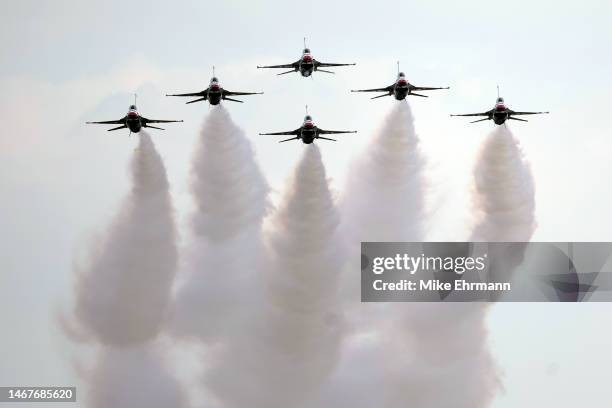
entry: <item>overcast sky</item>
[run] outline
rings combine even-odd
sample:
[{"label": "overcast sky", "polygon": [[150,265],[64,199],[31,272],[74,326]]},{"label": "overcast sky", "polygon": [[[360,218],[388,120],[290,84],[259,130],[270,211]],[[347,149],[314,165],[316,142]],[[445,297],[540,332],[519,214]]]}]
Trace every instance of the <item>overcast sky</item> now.
[{"label": "overcast sky", "polygon": [[[611,129],[608,110],[612,67],[612,2],[592,0],[577,2],[529,1],[401,1],[353,2],[221,1],[165,2],[105,1],[5,2],[0,20],[0,249],[0,319],[3,323],[0,385],[71,385],[77,383],[71,364],[71,346],[58,330],[54,316],[69,299],[73,283],[72,263],[86,249],[87,241],[109,221],[127,187],[126,165],[137,139],[122,131],[107,133],[104,126],[85,126],[84,121],[122,118],[136,91],[141,114],[156,119],[185,119],[185,124],[168,124],[166,132],[150,132],[168,168],[179,219],[190,206],[187,184],[190,157],[201,121],[209,109],[206,103],[187,105],[179,98],[165,98],[164,93],[200,91],[209,83],[213,64],[224,88],[240,91],[265,91],[264,95],[244,97],[245,104],[226,104],[234,119],[253,141],[260,165],[273,188],[279,189],[304,147],[301,143],[277,144],[274,136],[257,136],[258,132],[295,129],[301,122],[305,104],[321,128],[358,129],[357,135],[341,135],[340,142],[319,145],[335,190],[340,194],[348,162],[358,153],[394,102],[391,97],[370,101],[365,94],[350,94],[349,89],[387,86],[395,80],[397,59],[410,82],[422,86],[451,86],[450,91],[432,91],[429,98],[410,99],[427,156],[432,187],[429,237],[433,240],[465,240],[469,215],[469,187],[474,155],[493,124],[467,124],[463,118],[450,118],[448,114],[485,111],[495,103],[497,83],[510,108],[517,110],[550,110],[552,114],[511,125],[529,158],[536,182],[537,228],[535,241],[585,241],[612,240]],[[609,394],[607,380],[611,364],[609,318],[612,307],[604,304],[574,305],[502,305],[496,305],[490,316],[491,345],[504,373],[505,391],[497,399],[493,408],[524,406],[603,406]],[[327,62],[357,62],[357,66],[336,68],[336,75],[317,74],[311,79],[256,69],[256,65],[290,63],[299,57],[304,35],[316,59]]]}]

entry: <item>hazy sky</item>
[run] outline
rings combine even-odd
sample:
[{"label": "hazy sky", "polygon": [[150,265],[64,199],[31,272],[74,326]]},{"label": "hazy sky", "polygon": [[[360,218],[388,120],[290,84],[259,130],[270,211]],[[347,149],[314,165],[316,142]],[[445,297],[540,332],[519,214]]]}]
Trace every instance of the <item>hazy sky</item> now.
[{"label": "hazy sky", "polygon": [[[430,240],[465,239],[469,214],[469,185],[474,155],[493,124],[469,124],[463,119],[447,115],[488,110],[495,101],[497,83],[510,108],[518,110],[550,110],[552,114],[511,125],[529,158],[536,182],[537,230],[533,239],[555,241],[612,240],[612,194],[610,190],[612,135],[607,109],[612,81],[612,24],[612,2],[591,0],[579,2],[527,1],[498,2],[484,1],[381,1],[364,5],[354,2],[221,1],[217,2],[106,1],[4,2],[0,23],[0,166],[0,319],[3,323],[0,385],[73,385],[76,381],[70,362],[72,349],[57,327],[55,316],[68,302],[73,283],[72,264],[87,248],[88,239],[106,225],[127,188],[126,166],[137,140],[123,131],[108,133],[105,126],[83,125],[86,120],[120,119],[137,91],[139,109],[144,116],[162,119],[184,119],[186,123],[166,125],[167,131],[150,132],[168,168],[176,209],[182,220],[190,204],[186,178],[197,132],[208,107],[205,103],[184,105],[185,100],[165,97],[164,93],[200,91],[209,82],[213,64],[224,88],[240,91],[265,91],[265,95],[244,97],[245,104],[226,104],[232,116],[254,143],[260,165],[273,188],[279,189],[304,147],[301,143],[277,144],[275,136],[257,136],[257,132],[296,129],[302,120],[305,103],[321,128],[358,129],[357,135],[342,135],[339,143],[319,144],[334,188],[339,194],[350,158],[359,152],[394,102],[391,98],[370,101],[365,94],[350,94],[349,89],[387,86],[395,79],[397,59],[410,82],[423,86],[451,86],[450,91],[432,91],[429,98],[411,98],[418,131],[430,164],[431,198]],[[605,405],[611,359],[608,324],[611,305],[496,305],[490,317],[492,348],[504,372],[505,392],[498,397],[493,407]],[[357,62],[357,66],[336,68],[337,75],[317,74],[312,79],[255,69],[256,65],[288,63],[299,58],[304,35],[316,59],[328,62]]]}]

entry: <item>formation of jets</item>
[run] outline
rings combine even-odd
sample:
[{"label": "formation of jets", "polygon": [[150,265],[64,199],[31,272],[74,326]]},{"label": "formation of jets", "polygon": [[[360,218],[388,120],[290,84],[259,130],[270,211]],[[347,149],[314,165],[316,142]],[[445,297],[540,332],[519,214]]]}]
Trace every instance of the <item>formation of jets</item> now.
[{"label": "formation of jets", "polygon": [[[261,92],[242,92],[230,91],[223,88],[215,74],[213,66],[213,75],[207,88],[199,92],[174,94],[166,94],[166,96],[197,98],[185,103],[189,104],[201,101],[207,101],[212,105],[218,105],[224,100],[243,103],[243,101],[230,97],[264,94]],[[315,59],[306,45],[304,39],[304,47],[300,59],[288,64],[257,66],[257,68],[284,69],[291,69],[276,75],[283,75],[296,72],[300,73],[302,77],[311,77],[314,72],[335,73],[321,68],[357,65],[353,63],[331,63],[321,62]],[[449,87],[422,87],[411,84],[406,78],[405,74],[399,70],[399,61],[398,63],[398,74],[394,83],[388,86],[379,88],[350,90],[353,92],[380,92],[381,94],[370,98],[375,99],[388,96],[392,96],[399,101],[405,100],[407,96],[428,97],[419,92],[449,89]],[[293,137],[279,141],[280,143],[295,140],[300,140],[306,144],[313,143],[315,139],[335,141],[336,140],[321,135],[355,133],[357,131],[340,131],[324,130],[315,125],[312,118],[307,111],[301,126],[295,130],[283,132],[265,133],[259,135],[289,135]],[[88,124],[110,124],[121,125],[107,130],[129,129],[130,133],[137,133],[143,128],[163,129],[150,124],[157,123],[184,122],[180,120],[167,120],[149,119],[140,115],[135,103],[129,107],[128,113],[122,118],[117,120],[90,122]],[[508,108],[505,103],[503,98],[499,97],[499,87],[498,96],[495,106],[491,109],[482,113],[457,114],[449,116],[479,116],[484,117],[469,123],[491,120],[497,125],[505,124],[506,120],[514,120],[526,122],[527,120],[514,117],[524,115],[546,114],[550,112],[535,112],[515,111]]]}]

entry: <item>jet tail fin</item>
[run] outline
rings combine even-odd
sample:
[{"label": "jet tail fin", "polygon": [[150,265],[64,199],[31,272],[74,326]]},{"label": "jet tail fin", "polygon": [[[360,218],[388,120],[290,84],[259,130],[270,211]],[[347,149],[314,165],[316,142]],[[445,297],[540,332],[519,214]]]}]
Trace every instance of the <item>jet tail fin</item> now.
[{"label": "jet tail fin", "polygon": [[476,120],[468,123],[474,123],[484,121],[489,120],[491,119],[487,117],[487,118]]},{"label": "jet tail fin", "polygon": [[429,97],[426,95],[418,94],[414,93],[410,93],[409,95],[423,97]]},{"label": "jet tail fin", "polygon": [[276,75],[283,75],[291,73],[296,72],[295,70],[291,70],[289,71],[283,72]]},{"label": "jet tail fin", "polygon": [[317,69],[317,72],[322,72],[331,74],[335,74],[335,72],[330,71],[321,69]]},{"label": "jet tail fin", "polygon": [[161,130],[165,130],[165,129],[158,127],[150,125],[145,125],[146,128],[151,128]]},{"label": "jet tail fin", "polygon": [[524,119],[517,118],[510,116],[509,115],[508,119],[513,120],[528,122],[528,120]]},{"label": "jet tail fin", "polygon": [[392,95],[390,94],[381,94],[383,95],[379,95],[371,98],[369,99],[375,99],[384,97]]},{"label": "jet tail fin", "polygon": [[243,101],[239,100],[226,97],[225,96],[224,100],[227,100],[235,102],[243,103]]},{"label": "jet tail fin", "polygon": [[300,139],[298,137],[294,137],[292,138],[291,138],[279,141],[279,143],[287,142],[289,141],[296,140]]},{"label": "jet tail fin", "polygon": [[321,136],[316,137],[319,139],[320,139],[332,141],[337,141],[336,139],[328,138]]}]

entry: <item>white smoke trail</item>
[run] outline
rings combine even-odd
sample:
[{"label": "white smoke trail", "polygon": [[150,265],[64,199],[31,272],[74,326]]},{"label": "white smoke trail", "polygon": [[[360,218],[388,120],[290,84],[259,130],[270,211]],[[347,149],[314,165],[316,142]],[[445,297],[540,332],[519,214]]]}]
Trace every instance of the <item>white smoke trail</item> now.
[{"label": "white smoke trail", "polygon": [[87,380],[92,386],[86,399],[88,407],[93,408],[142,408],[185,408],[189,405],[181,386],[171,372],[170,367],[167,363],[164,351],[159,344],[149,342],[141,345],[125,347],[107,347],[100,350],[97,364],[89,374]]},{"label": "white smoke trail", "polygon": [[[355,358],[364,362],[375,361],[367,378],[352,375],[358,390],[352,397],[342,398],[337,392],[330,392],[330,399],[338,404],[365,408],[373,403],[368,394],[379,395],[378,406],[395,407],[399,404],[406,404],[418,408],[437,408],[446,406],[467,407],[484,407],[496,390],[496,373],[486,346],[485,308],[478,305],[412,303],[408,304],[353,305],[353,348],[345,357],[335,377],[341,390],[349,388],[342,377],[349,375],[356,365]],[[409,105],[401,103],[396,105],[386,119],[383,126],[353,170],[343,200],[343,208],[348,217],[346,230],[354,250],[359,241],[420,241],[424,240],[425,196],[427,192],[427,181],[424,174],[425,160],[421,153]],[[347,275],[348,282],[359,282],[359,267],[356,261]],[[385,379],[377,382],[367,382],[372,377]],[[351,301],[359,301],[355,290]]]},{"label": "white smoke trail", "polygon": [[210,370],[206,380],[213,391],[228,408],[248,406],[259,408],[309,407],[318,394],[320,387],[336,364],[343,328],[343,321],[337,298],[339,272],[343,258],[337,234],[339,219],[327,182],[325,171],[317,145],[309,145],[287,186],[278,210],[270,220],[267,243],[270,259],[262,277],[265,281],[265,305],[259,314],[254,313],[255,325],[249,326],[250,335],[232,338],[227,348],[220,353],[219,366]]},{"label": "white smoke trail", "polygon": [[383,347],[387,350],[386,363],[387,391],[383,407],[395,407],[399,401],[405,401],[415,408],[435,408],[449,406],[460,408],[481,408],[488,407],[499,387],[497,371],[487,344],[486,317],[488,309],[487,304],[441,303],[412,303],[403,305],[403,310],[396,309],[396,314],[389,322],[391,335],[385,337]]},{"label": "white smoke trail", "polygon": [[203,123],[199,142],[194,154],[192,166],[192,180],[191,187],[197,209],[192,219],[191,225],[197,236],[205,237],[216,243],[233,237],[250,228],[258,229],[268,209],[267,195],[268,187],[254,158],[253,148],[241,129],[235,125],[226,109],[220,105],[213,108]]},{"label": "white smoke trail", "polygon": [[360,156],[351,165],[341,203],[343,235],[348,239],[349,260],[348,271],[344,276],[343,291],[349,302],[346,306],[353,322],[353,330],[374,334],[377,326],[386,314],[382,305],[359,305],[360,291],[360,241],[421,241],[423,237],[423,221],[425,217],[425,199],[426,185],[424,171],[426,161],[421,151],[420,142],[415,130],[413,114],[407,101],[396,104],[384,119],[382,125]]},{"label": "white smoke trail", "polygon": [[[385,314],[381,305],[360,305],[358,301],[360,296],[360,241],[422,241],[424,233],[425,203],[426,184],[424,171],[426,161],[421,151],[420,142],[415,130],[413,114],[408,103],[404,101],[396,104],[385,118],[382,125],[364,151],[353,163],[350,169],[341,205],[343,217],[343,235],[348,238],[349,260],[348,271],[344,276],[343,289],[344,295],[349,301],[348,307],[354,323],[354,330],[365,330],[372,333]],[[376,311],[383,314],[377,316]]]},{"label": "white smoke trail", "polygon": [[420,149],[420,142],[414,127],[414,119],[409,105],[406,101],[395,105],[384,121],[382,126],[359,159],[351,166],[342,202],[342,212],[349,234],[370,241],[420,241],[423,236],[424,201],[425,190],[424,171],[425,161]]},{"label": "white smoke trail", "polygon": [[[426,161],[421,151],[420,142],[415,130],[412,112],[407,101],[395,105],[384,120],[382,125],[364,151],[352,164],[342,198],[343,233],[348,241],[350,263],[344,276],[345,308],[349,315],[352,335],[346,342],[341,362],[331,381],[327,386],[321,403],[364,408],[387,401],[392,389],[388,383],[396,379],[389,379],[390,350],[386,349],[387,337],[397,336],[388,321],[393,317],[404,316],[403,305],[359,304],[360,290],[360,241],[422,241],[424,233],[425,202],[426,184],[424,170]],[[362,371],[364,366],[368,367],[367,373]],[[400,341],[410,341],[403,336]],[[392,405],[396,406],[401,401],[395,401]]]},{"label": "white smoke trail", "polygon": [[534,183],[530,167],[524,156],[519,142],[507,126],[497,126],[491,133],[484,143],[478,156],[474,174],[473,200],[476,217],[471,238],[472,241],[529,241],[536,227],[535,212]]},{"label": "white smoke trail", "polygon": [[170,322],[173,333],[178,336],[193,336],[209,340],[229,335],[228,330],[240,332],[240,322],[253,306],[249,297],[254,291],[255,272],[262,252],[261,233],[262,220],[269,208],[268,195],[269,188],[254,158],[253,148],[242,130],[235,125],[226,109],[220,105],[213,108],[204,120],[193,158],[191,174],[191,188],[196,210],[190,219],[189,228],[192,233],[192,241],[187,249],[182,269],[186,272],[177,290],[176,301]]},{"label": "white smoke trail", "polygon": [[[470,241],[501,242],[510,241],[529,242],[536,227],[535,212],[534,182],[529,164],[525,158],[518,141],[507,126],[498,126],[488,136],[479,152],[474,170],[474,184],[472,194],[475,219]],[[439,322],[442,328],[452,328],[459,321],[471,331],[460,337],[454,335],[455,342],[440,344],[439,339],[449,338],[448,333],[441,332],[423,342],[424,347],[418,358],[433,359],[443,364],[449,363],[440,360],[439,347],[450,347],[451,352],[446,356],[459,356],[454,362],[452,370],[445,370],[444,375],[450,379],[462,376],[462,399],[443,397],[434,387],[429,393],[435,403],[417,406],[435,407],[452,404],[458,407],[488,407],[492,401],[500,387],[500,380],[497,368],[488,348],[486,330],[484,323],[490,308],[490,304],[459,304],[453,314],[443,313],[435,313],[440,317],[450,317],[446,324]],[[515,252],[517,247],[509,247],[514,249],[507,253],[496,248],[496,275],[505,275],[505,280],[509,281],[515,267],[515,260],[523,256]],[[441,373],[435,369],[436,364],[428,361],[428,366],[435,368],[431,372],[431,376],[437,376]],[[456,341],[461,343],[466,340],[470,342],[456,348]],[[431,321],[424,320],[421,324],[430,325]]]},{"label": "white smoke trail", "polygon": [[87,405],[94,408],[147,406],[152,407],[186,407],[181,388],[163,362],[161,350],[153,344],[164,322],[177,264],[177,254],[174,216],[166,173],[162,160],[148,134],[141,132],[138,147],[135,151],[130,165],[132,188],[103,238],[96,244],[87,264],[78,270],[75,314],[77,322],[90,338],[102,344],[96,364],[86,378],[90,386]]},{"label": "white smoke trail", "polygon": [[[409,344],[410,358],[394,360],[397,378],[412,378],[411,382],[403,382],[393,389],[392,400],[410,399],[413,406],[431,408],[450,405],[461,408],[489,406],[500,386],[498,371],[488,347],[485,321],[491,305],[485,304],[421,304],[412,306],[406,333],[396,338],[406,338],[411,330],[420,334]],[[524,157],[518,141],[506,126],[498,126],[488,137],[479,153],[474,171],[473,201],[476,220],[470,240],[475,241],[529,241],[535,228],[535,215],[534,184],[529,166]],[[508,255],[502,252],[497,254],[496,273],[510,277],[514,265],[498,258]],[[407,345],[395,344],[389,349],[400,350]],[[440,387],[443,383],[446,393],[440,393]],[[517,253],[512,253],[509,259],[516,259]]]},{"label": "white smoke trail", "polygon": [[77,271],[76,303],[75,314],[82,326],[100,342],[107,345],[120,345],[139,344],[154,338],[160,331],[166,312],[177,263],[176,237],[173,212],[166,173],[162,160],[148,135],[141,131],[139,145],[135,151],[131,163],[132,189],[124,201],[117,215],[100,241],[95,243],[88,263]]}]

